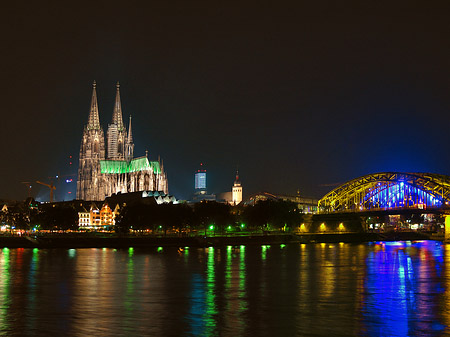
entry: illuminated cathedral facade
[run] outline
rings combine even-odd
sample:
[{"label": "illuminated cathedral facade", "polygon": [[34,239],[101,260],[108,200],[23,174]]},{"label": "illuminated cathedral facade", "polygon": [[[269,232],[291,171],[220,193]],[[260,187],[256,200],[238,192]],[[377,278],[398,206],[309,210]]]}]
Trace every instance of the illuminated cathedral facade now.
[{"label": "illuminated cathedral facade", "polygon": [[111,194],[144,191],[158,191],[168,194],[167,178],[162,165],[160,161],[149,161],[146,155],[142,157],[134,158],[134,146],[131,125],[131,116],[129,121],[128,132],[123,122],[119,83],[117,83],[115,103],[111,122],[108,126],[105,143],[104,133],[99,121],[99,113],[96,90],[96,83],[94,82],[89,116],[88,121],[84,128],[80,150],[77,189],[77,200],[102,201]]}]

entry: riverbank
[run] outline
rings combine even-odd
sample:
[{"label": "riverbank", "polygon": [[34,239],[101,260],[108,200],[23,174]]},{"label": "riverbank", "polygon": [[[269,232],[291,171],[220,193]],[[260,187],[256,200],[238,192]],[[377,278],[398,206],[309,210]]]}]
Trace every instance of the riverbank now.
[{"label": "riverbank", "polygon": [[68,234],[54,234],[23,236],[0,236],[0,247],[17,248],[104,248],[151,247],[167,246],[180,247],[195,247],[249,245],[265,245],[299,243],[335,243],[340,242],[355,243],[375,241],[393,241],[422,240],[437,239],[427,234],[415,232],[393,232],[391,233],[352,233],[330,234],[280,234],[258,235],[232,236],[206,236],[185,237],[157,236],[128,236],[113,234],[72,233]]}]

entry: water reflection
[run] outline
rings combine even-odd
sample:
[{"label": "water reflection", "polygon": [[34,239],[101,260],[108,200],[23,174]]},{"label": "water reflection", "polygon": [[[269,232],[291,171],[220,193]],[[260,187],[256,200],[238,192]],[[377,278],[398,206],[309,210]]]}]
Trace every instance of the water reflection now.
[{"label": "water reflection", "polygon": [[437,271],[441,269],[442,252],[441,245],[434,242],[395,242],[376,244],[367,259],[367,273],[365,282],[364,315],[364,321],[367,334],[374,336],[404,336],[430,334],[437,334],[446,328],[440,321],[439,313],[439,297],[443,290]]},{"label": "water reflection", "polygon": [[0,331],[4,332],[8,332],[10,330],[9,327],[8,311],[10,304],[11,299],[10,294],[10,250],[7,248],[3,248],[2,252],[0,259],[0,296],[1,300],[0,307]]},{"label": "water reflection", "polygon": [[244,318],[244,313],[247,307],[246,300],[246,277],[245,246],[235,247],[229,246],[225,248],[216,248],[210,247],[204,250],[198,250],[198,260],[201,261],[206,258],[205,272],[203,275],[198,273],[193,274],[191,281],[192,287],[190,311],[187,317],[192,335],[199,336],[211,336],[224,334],[232,336],[242,335],[245,329]]},{"label": "water reflection", "polygon": [[215,334],[216,324],[216,316],[217,312],[215,300],[216,300],[215,285],[215,263],[214,248],[210,247],[205,250],[204,253],[207,259],[205,275],[195,274],[192,277],[192,293],[190,314],[188,317],[189,323],[191,326],[191,333],[196,336],[210,336]]},{"label": "water reflection", "polygon": [[153,335],[157,336],[190,335],[197,336],[282,335],[319,336],[344,335],[389,336],[443,335],[450,323],[450,246],[431,241],[417,242],[376,243],[362,245],[340,244],[318,244],[255,246],[237,246],[198,248],[106,249],[47,250],[31,249],[0,249],[0,334],[8,335],[123,336]]},{"label": "water reflection", "polygon": [[32,251],[32,255],[28,277],[29,281],[28,290],[29,296],[28,294],[29,303],[27,316],[31,318],[27,320],[27,331],[36,331],[36,318],[32,315],[37,309],[38,303],[36,297],[37,297],[38,285],[37,279],[36,277],[39,266],[39,249],[35,247]]}]

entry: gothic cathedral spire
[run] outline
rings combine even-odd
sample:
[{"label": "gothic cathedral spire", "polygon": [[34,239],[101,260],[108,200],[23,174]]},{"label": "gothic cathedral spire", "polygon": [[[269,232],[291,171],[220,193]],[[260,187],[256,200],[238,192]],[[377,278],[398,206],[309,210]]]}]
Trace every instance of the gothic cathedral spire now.
[{"label": "gothic cathedral spire", "polygon": [[94,80],[93,85],[93,89],[91,103],[90,112],[87,127],[90,130],[99,130],[100,128],[99,117],[98,106],[96,90],[96,83]]},{"label": "gothic cathedral spire", "polygon": [[132,145],[133,141],[132,135],[131,122],[131,118],[132,118],[130,114],[129,120],[129,124],[128,139],[128,143],[131,143]]},{"label": "gothic cathedral spire", "polygon": [[105,153],[104,134],[99,122],[99,115],[96,88],[96,82],[94,81],[93,86],[93,90],[88,122],[84,129],[80,148],[79,165],[77,187],[77,199],[88,200],[102,200],[104,197],[104,187],[100,178],[101,173],[100,170],[100,161],[105,159]]},{"label": "gothic cathedral spire", "polygon": [[117,81],[116,88],[116,95],[115,102],[112,119],[112,123],[108,125],[107,137],[108,155],[108,159],[115,160],[123,160],[125,155],[126,130],[125,130],[122,116],[122,112],[120,96],[120,85]]},{"label": "gothic cathedral spire", "polygon": [[124,125],[122,116],[122,112],[120,94],[120,84],[121,83],[117,82],[116,87],[116,94],[114,110],[113,114],[112,123],[117,125],[118,131],[123,131],[124,129]]},{"label": "gothic cathedral spire", "polygon": [[129,125],[128,136],[126,144],[126,151],[125,160],[130,161],[133,159],[134,145],[132,136],[131,121],[131,116],[130,114]]}]

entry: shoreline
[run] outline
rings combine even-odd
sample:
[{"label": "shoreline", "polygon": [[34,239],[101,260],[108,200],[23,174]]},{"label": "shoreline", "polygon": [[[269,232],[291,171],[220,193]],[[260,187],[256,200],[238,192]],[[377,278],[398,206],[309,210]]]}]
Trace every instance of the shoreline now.
[{"label": "shoreline", "polygon": [[298,243],[360,243],[378,241],[406,241],[429,240],[443,241],[443,237],[432,237],[428,234],[415,232],[392,232],[390,233],[366,233],[314,234],[278,234],[234,236],[212,236],[178,237],[164,236],[160,237],[148,236],[99,235],[61,234],[22,236],[0,236],[0,248],[117,248],[125,248],[134,247],[138,248],[153,247],[211,247],[249,245],[264,245]]}]

